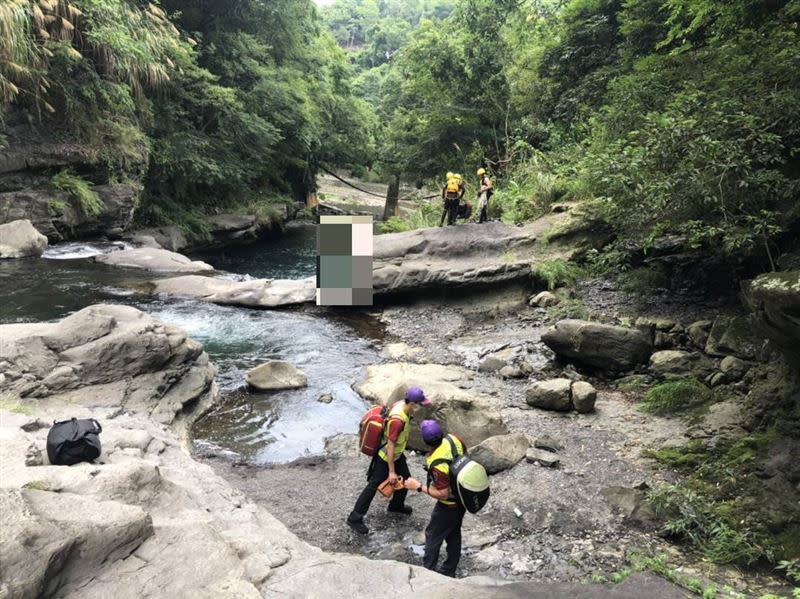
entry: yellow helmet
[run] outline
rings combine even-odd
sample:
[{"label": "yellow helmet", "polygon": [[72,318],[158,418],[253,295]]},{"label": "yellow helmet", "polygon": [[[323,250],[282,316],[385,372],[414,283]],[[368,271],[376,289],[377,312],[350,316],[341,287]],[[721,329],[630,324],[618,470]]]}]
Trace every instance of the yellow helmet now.
[{"label": "yellow helmet", "polygon": [[477,176],[482,176],[486,174],[486,170],[483,168],[479,168],[477,171]]},{"label": "yellow helmet", "polygon": [[454,173],[452,172],[447,172],[446,177],[447,181],[448,180],[454,177]]},{"label": "yellow helmet", "polygon": [[460,174],[456,173],[452,176],[459,181],[463,180],[462,179],[462,176]]}]

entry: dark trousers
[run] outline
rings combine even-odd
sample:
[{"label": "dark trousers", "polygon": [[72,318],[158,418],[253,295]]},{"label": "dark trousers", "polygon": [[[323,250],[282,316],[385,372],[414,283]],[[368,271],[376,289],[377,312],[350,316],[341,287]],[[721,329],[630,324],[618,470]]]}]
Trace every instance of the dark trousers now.
[{"label": "dark trousers", "polygon": [[[364,517],[367,512],[380,484],[388,478],[389,471],[387,462],[377,455],[372,462],[368,474],[368,483],[357,499],[353,512],[350,516],[351,522]],[[395,467],[395,471],[397,475],[407,479],[411,476],[406,460],[405,455],[401,455],[394,463]],[[402,489],[394,492],[388,508],[395,509],[403,507],[408,490]]]},{"label": "dark trousers", "polygon": [[479,223],[482,223],[487,222],[488,218],[488,206],[484,206],[481,210],[479,216]]},{"label": "dark trousers", "polygon": [[446,541],[447,545],[446,550],[447,556],[442,566],[438,571],[447,576],[455,576],[456,569],[460,559],[461,547],[461,528],[465,510],[462,506],[448,507],[437,501],[432,513],[430,521],[425,530],[425,538],[426,538],[423,564],[426,569],[435,570],[439,557],[441,546]]},{"label": "dark trousers", "polygon": [[446,215],[447,219],[448,225],[455,225],[459,203],[459,199],[457,197],[452,199],[445,199],[443,212],[440,221],[440,226],[442,226]]}]

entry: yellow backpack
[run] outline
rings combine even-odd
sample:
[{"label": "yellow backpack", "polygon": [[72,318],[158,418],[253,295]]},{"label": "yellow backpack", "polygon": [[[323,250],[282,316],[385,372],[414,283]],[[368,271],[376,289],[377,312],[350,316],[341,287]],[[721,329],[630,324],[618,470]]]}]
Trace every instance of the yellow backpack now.
[{"label": "yellow backpack", "polygon": [[458,181],[456,178],[452,178],[447,181],[446,192],[449,194],[453,193],[458,194],[460,190],[460,186]]}]

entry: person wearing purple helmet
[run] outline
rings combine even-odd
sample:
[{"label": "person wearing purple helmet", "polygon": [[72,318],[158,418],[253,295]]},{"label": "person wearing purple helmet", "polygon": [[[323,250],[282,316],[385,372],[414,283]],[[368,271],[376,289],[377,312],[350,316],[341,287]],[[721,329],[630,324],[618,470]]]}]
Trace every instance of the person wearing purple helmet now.
[{"label": "person wearing purple helmet", "polygon": [[[420,387],[408,387],[403,398],[392,405],[386,421],[381,448],[371,461],[367,474],[367,485],[359,496],[353,509],[347,519],[348,525],[357,532],[365,535],[369,530],[363,520],[377,491],[378,486],[386,479],[393,485],[400,475],[405,480],[411,476],[404,454],[409,433],[411,414],[417,406],[431,404]],[[412,507],[404,505],[408,489],[404,488],[394,492],[387,511],[408,515],[412,514]]]},{"label": "person wearing purple helmet", "polygon": [[[458,455],[465,455],[467,448],[466,444],[454,434],[445,434],[438,422],[434,420],[423,420],[420,426],[421,437],[429,449],[426,455],[426,463],[428,471],[428,486],[412,478],[407,479],[403,482],[407,489],[427,494],[437,500],[425,531],[425,548],[423,560],[424,567],[454,578],[461,554],[461,527],[466,510],[453,498],[451,490],[449,464],[454,460],[453,448]],[[447,556],[441,567],[437,569],[441,545],[446,542]]]}]

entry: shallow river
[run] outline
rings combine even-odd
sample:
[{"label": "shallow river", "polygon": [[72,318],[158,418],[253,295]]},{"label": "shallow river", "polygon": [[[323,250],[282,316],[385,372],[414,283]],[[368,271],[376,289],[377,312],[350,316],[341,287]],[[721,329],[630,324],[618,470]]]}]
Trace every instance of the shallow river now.
[{"label": "shallow river", "polygon": [[[118,250],[123,244],[70,243],[52,246],[42,259],[0,260],[0,323],[56,320],[93,303],[120,303],[137,307],[163,321],[180,327],[203,344],[219,370],[217,380],[223,392],[222,408],[199,422],[195,429],[195,446],[202,452],[232,452],[255,464],[282,462],[323,452],[325,438],[341,432],[354,432],[365,404],[349,387],[358,377],[361,367],[379,359],[372,342],[380,335],[378,326],[365,315],[311,308],[272,311],[220,306],[199,302],[148,297],[134,291],[153,275],[95,264],[89,258],[97,253]],[[311,226],[290,227],[287,233],[278,240],[196,256],[222,270],[256,277],[299,278],[315,274],[315,228]],[[247,370],[269,359],[287,359],[308,374],[309,385],[306,389],[265,394],[250,393],[243,382]],[[322,394],[331,394],[334,400],[328,404],[317,401]]]}]

